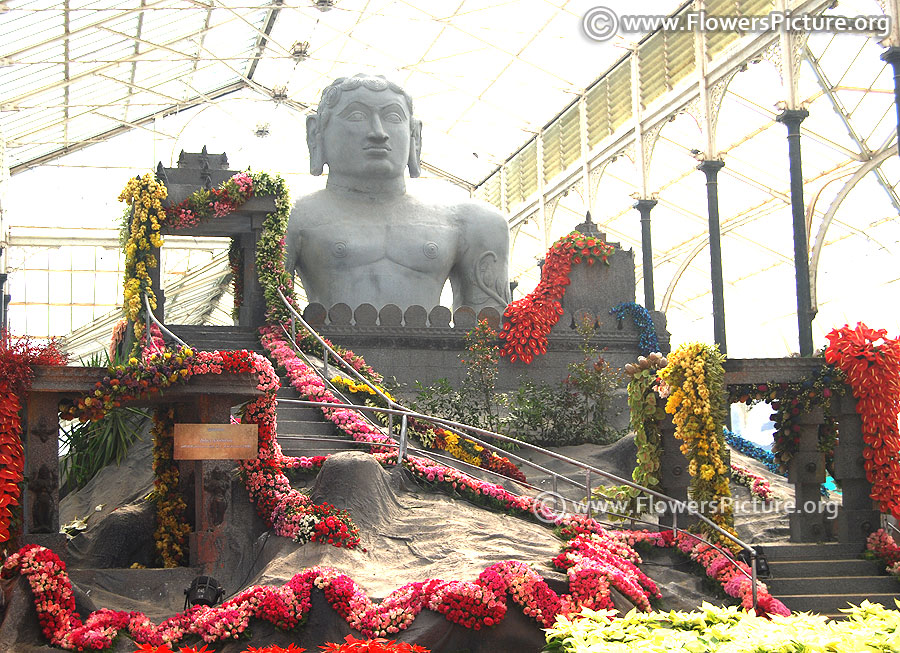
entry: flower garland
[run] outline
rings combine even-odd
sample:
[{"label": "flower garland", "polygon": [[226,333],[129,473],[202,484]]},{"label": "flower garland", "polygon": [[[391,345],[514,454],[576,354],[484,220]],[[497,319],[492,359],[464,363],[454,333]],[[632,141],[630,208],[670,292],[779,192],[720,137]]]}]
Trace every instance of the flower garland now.
[{"label": "flower garland", "polygon": [[541,272],[541,279],[537,287],[525,297],[509,304],[504,313],[504,325],[499,337],[506,342],[500,354],[508,357],[512,363],[519,359],[529,364],[536,356],[547,353],[548,335],[563,313],[561,301],[570,282],[569,275],[572,265],[584,262],[591,266],[599,260],[608,265],[608,258],[615,248],[599,239],[585,236],[576,231],[559,239],[548,251]]},{"label": "flower garland", "polygon": [[[609,531],[609,537],[619,540],[631,547],[652,546],[664,548],[673,547],[703,568],[707,576],[720,584],[727,595],[739,600],[743,608],[749,612],[753,609],[753,597],[751,580],[745,574],[751,574],[749,565],[729,555],[724,554],[708,543],[700,540],[688,533],[680,530],[676,535],[672,530],[658,531],[642,531]],[[761,616],[767,614],[788,616],[792,613],[783,603],[771,595],[765,583],[757,580],[757,603],[756,614]]]},{"label": "flower garland", "polygon": [[894,575],[900,578],[900,548],[892,536],[883,529],[879,529],[868,536],[865,555],[870,558],[875,558],[881,561],[885,565],[887,573]]},{"label": "flower garland", "polygon": [[333,609],[355,630],[367,637],[392,635],[408,628],[422,608],[443,614],[448,621],[476,630],[500,623],[507,612],[507,596],[523,608],[523,613],[545,628],[551,626],[559,615],[588,608],[611,608],[610,587],[615,587],[644,611],[650,610],[650,599],[661,597],[657,586],[635,566],[642,560],[635,550],[618,539],[603,533],[577,537],[566,544],[553,563],[568,574],[570,594],[557,595],[531,567],[515,560],[497,563],[484,570],[474,582],[431,580],[410,583],[394,591],[376,605],[349,576],[327,567],[314,567],[297,574],[281,587],[252,586],[216,607],[196,606],[155,626],[143,613],[102,609],[90,614],[83,623],[76,613],[72,587],[63,563],[50,549],[30,544],[8,558],[2,566],[2,577],[24,576],[32,591],[43,635],[54,645],[68,650],[106,649],[119,633],[126,633],[137,642],[154,646],[177,642],[187,635],[198,635],[207,643],[239,638],[247,631],[251,617],[266,621],[288,631],[305,622],[311,608],[311,590],[320,589]]},{"label": "flower garland", "polygon": [[[380,638],[363,640],[355,638],[352,634],[347,635],[343,644],[329,643],[318,647],[327,653],[430,653],[429,649],[417,645]],[[291,643],[285,648],[277,645],[271,645],[260,648],[252,647],[245,649],[242,653],[304,653],[306,649],[298,647]],[[157,646],[147,643],[135,649],[134,653],[175,653],[174,649],[165,644]],[[201,648],[189,647],[182,647],[178,648],[178,653],[211,653],[204,644]]]},{"label": "flower garland", "polygon": [[149,270],[158,266],[158,261],[151,251],[162,246],[162,239],[160,229],[166,217],[162,203],[167,197],[167,189],[155,179],[152,172],[129,180],[118,199],[133,207],[129,228],[129,233],[125,248],[124,307],[126,317],[135,324],[135,337],[139,340],[143,330],[140,314],[143,308],[142,297],[147,294],[151,308],[156,309],[156,298],[152,288]]},{"label": "flower garland", "polygon": [[[125,247],[126,260],[124,301],[126,317],[135,323],[135,336],[139,341],[144,328],[141,318],[142,296],[146,292],[152,308],[157,308],[148,270],[159,265],[151,249],[163,246],[161,227],[165,225],[177,230],[192,227],[205,220],[227,215],[237,210],[251,197],[274,197],[276,210],[265,217],[256,253],[257,272],[265,296],[267,309],[266,318],[270,323],[286,320],[288,312],[277,295],[279,288],[292,304],[294,296],[290,275],[284,269],[284,235],[290,211],[290,200],[284,180],[261,172],[244,172],[236,174],[216,189],[200,189],[176,205],[163,206],[168,190],[149,173],[130,180],[118,198],[134,207],[129,237]],[[236,301],[243,298],[243,273],[233,275]],[[239,251],[233,241],[229,253],[229,261],[234,271]]]},{"label": "flower garland", "polygon": [[[716,347],[698,343],[683,345],[668,357],[668,365],[658,373],[671,389],[666,405],[666,412],[672,414],[676,437],[682,440],[681,450],[689,461],[689,472],[691,476],[691,499],[699,503],[702,513],[723,529],[731,529],[733,522],[732,505],[725,498],[730,497],[729,479],[724,459],[725,443],[723,433],[725,413],[724,357]],[[722,538],[718,533],[708,532],[709,537]],[[724,538],[723,545],[732,546],[732,542]]]},{"label": "flower garland", "polygon": [[782,472],[786,472],[790,461],[799,449],[799,436],[795,426],[798,416],[819,407],[823,409],[824,420],[818,435],[818,449],[825,454],[825,462],[827,473],[834,474],[833,455],[837,437],[837,421],[831,413],[831,399],[846,392],[843,372],[823,360],[823,366],[810,377],[794,383],[776,382],[757,384],[732,385],[728,388],[731,402],[753,405],[761,401],[769,402],[773,411],[771,418],[775,426],[773,450],[773,461]]},{"label": "flower garland", "polygon": [[741,464],[731,462],[732,481],[748,488],[753,496],[765,501],[771,500],[773,496],[772,488],[767,480]]},{"label": "flower garland", "polygon": [[21,490],[20,485],[24,478],[24,451],[21,437],[22,429],[20,414],[24,393],[31,387],[34,365],[64,365],[67,357],[58,349],[56,341],[52,339],[44,344],[33,344],[29,338],[15,338],[0,330],[0,552],[6,551],[6,543],[13,539],[14,523],[14,507],[19,505]]},{"label": "flower garland", "polygon": [[157,553],[164,568],[174,568],[182,563],[184,556],[184,544],[190,529],[185,519],[187,504],[178,489],[180,469],[173,459],[174,437],[174,408],[160,407],[155,412],[153,418],[153,455],[154,489],[153,497],[156,509],[156,528],[154,532],[154,539]]},{"label": "flower garland", "polygon": [[232,311],[232,318],[238,319],[239,310],[243,303],[244,276],[243,267],[243,251],[236,239],[232,239],[228,252],[229,266],[231,270],[233,291],[234,299]]},{"label": "flower garland", "polygon": [[889,339],[884,329],[874,330],[859,322],[854,329],[847,326],[834,330],[826,336],[829,344],[825,352],[825,360],[843,371],[857,401],[857,410],[862,422],[866,476],[872,486],[871,497],[880,504],[881,511],[900,518],[900,433],[898,429],[898,414],[900,410],[900,339]]},{"label": "flower garland", "polygon": [[640,485],[656,490],[660,488],[659,470],[662,446],[659,424],[665,416],[665,404],[662,400],[667,388],[661,388],[662,383],[657,373],[668,365],[668,360],[658,352],[653,352],[647,357],[640,356],[636,365],[628,363],[624,369],[630,378],[627,390],[631,428],[635,433],[635,441],[637,448],[637,464],[632,474],[633,480]]},{"label": "flower garland", "polygon": [[785,474],[775,461],[775,457],[773,453],[744,438],[739,434],[730,431],[726,428],[724,431],[724,435],[726,442],[730,447],[743,454],[763,464],[766,468],[770,472],[784,476]]},{"label": "flower garland", "polygon": [[[259,424],[259,457],[241,463],[243,480],[260,516],[279,534],[300,542],[315,541],[350,548],[358,546],[359,534],[348,513],[327,504],[315,506],[307,496],[292,488],[282,470],[297,465],[297,461],[283,455],[276,439],[275,394],[280,384],[271,363],[260,355],[246,351],[222,352],[194,352],[188,348],[149,355],[146,360],[131,359],[127,365],[110,368],[107,376],[96,384],[95,391],[86,397],[60,403],[62,419],[99,419],[111,408],[129,400],[141,399],[177,383],[181,384],[198,375],[229,373],[255,375],[258,388],[264,395],[245,405],[242,422]],[[159,484],[168,491],[159,495],[166,509],[158,517],[158,545],[165,562],[176,564],[181,551],[178,500],[161,498],[170,497],[177,482],[177,472],[169,473],[170,455],[168,447],[160,446],[155,449],[155,461],[162,474]],[[168,431],[168,423],[161,430]]]},{"label": "flower garland", "polygon": [[618,321],[623,321],[629,314],[640,331],[639,348],[645,355],[654,352],[658,352],[660,348],[655,326],[652,317],[647,309],[634,302],[619,303],[610,310],[610,314],[614,315]]}]

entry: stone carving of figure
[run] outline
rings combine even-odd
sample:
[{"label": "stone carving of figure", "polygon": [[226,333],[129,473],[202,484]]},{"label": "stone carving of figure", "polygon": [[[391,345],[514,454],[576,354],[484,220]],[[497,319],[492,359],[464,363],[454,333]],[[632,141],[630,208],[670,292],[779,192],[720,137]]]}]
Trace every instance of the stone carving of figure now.
[{"label": "stone carving of figure", "polygon": [[28,487],[33,492],[32,509],[32,533],[50,533],[54,531],[53,524],[55,509],[52,493],[56,485],[56,480],[46,465],[41,465],[35,478],[29,482]]},{"label": "stone carving of figure", "polygon": [[228,505],[228,493],[231,488],[231,483],[229,475],[226,471],[219,469],[215,469],[207,475],[204,484],[204,489],[209,496],[208,503],[208,515],[211,525],[215,527],[221,525],[224,520]]},{"label": "stone carving of figure", "polygon": [[329,307],[342,301],[354,308],[366,302],[379,308],[390,303],[405,309],[414,304],[430,309],[438,305],[445,282],[450,278],[454,308],[469,306],[477,311],[490,306],[502,312],[509,301],[508,268],[509,232],[505,218],[489,204],[469,199],[451,205],[406,191],[405,168],[413,178],[420,174],[421,122],[413,117],[411,98],[402,88],[380,76],[360,74],[349,78],[340,78],[324,89],[317,113],[306,118],[311,174],[320,175],[328,164],[326,188],[298,199],[291,214],[287,232],[287,272],[298,272],[309,300]]}]

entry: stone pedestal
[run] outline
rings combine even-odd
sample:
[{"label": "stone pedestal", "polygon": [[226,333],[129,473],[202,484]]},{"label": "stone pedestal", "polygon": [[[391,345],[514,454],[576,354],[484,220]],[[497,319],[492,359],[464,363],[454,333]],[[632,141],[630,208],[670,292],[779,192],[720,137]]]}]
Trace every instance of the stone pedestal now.
[{"label": "stone pedestal", "polygon": [[871,485],[867,479],[864,464],[863,450],[864,446],[862,431],[861,420],[856,410],[856,401],[849,388],[844,396],[836,398],[832,403],[839,425],[839,440],[835,450],[835,477],[841,482],[842,504],[838,518],[838,541],[850,543],[864,542],[868,535],[880,527],[880,515],[878,510],[874,508],[871,496]]},{"label": "stone pedestal", "polygon": [[789,463],[788,480],[795,486],[795,510],[789,515],[790,527],[790,539],[794,542],[817,542],[826,539],[827,530],[825,523],[820,486],[825,480],[825,456],[818,449],[818,430],[823,421],[822,408],[817,408],[808,413],[801,413],[794,422],[799,442],[798,450]]},{"label": "stone pedestal", "polygon": [[25,456],[25,481],[21,499],[23,515],[22,544],[38,544],[50,548],[61,557],[65,555],[66,537],[60,534],[59,510],[58,409],[60,394],[55,392],[29,394],[25,402],[23,427]]},{"label": "stone pedestal", "polygon": [[[691,481],[688,458],[680,451],[681,441],[675,437],[675,428],[670,415],[667,415],[660,425],[662,452],[660,463],[660,470],[661,492],[670,497],[687,502],[689,498],[689,489]],[[685,529],[699,521],[696,516],[681,511],[674,511],[668,508],[659,515],[659,522],[660,526],[672,527],[674,514],[677,512],[677,525],[679,529]]]}]

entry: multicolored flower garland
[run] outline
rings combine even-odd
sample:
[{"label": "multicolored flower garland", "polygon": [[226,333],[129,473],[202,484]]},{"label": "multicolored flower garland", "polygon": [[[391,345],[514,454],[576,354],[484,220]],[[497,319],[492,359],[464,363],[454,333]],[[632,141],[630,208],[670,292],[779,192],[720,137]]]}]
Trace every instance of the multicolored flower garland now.
[{"label": "multicolored flower garland", "polygon": [[332,608],[355,630],[368,637],[395,634],[408,628],[423,608],[443,614],[451,622],[476,630],[498,624],[507,612],[507,596],[523,608],[523,613],[545,628],[551,626],[559,614],[567,614],[585,607],[596,609],[613,608],[609,587],[615,587],[643,610],[650,610],[649,600],[660,596],[657,586],[635,566],[642,560],[636,551],[616,538],[604,534],[579,536],[568,542],[553,564],[567,572],[571,594],[557,595],[531,567],[515,560],[497,563],[484,570],[474,582],[431,580],[410,583],[392,592],[376,605],[351,578],[329,567],[314,567],[299,573],[281,587],[252,586],[216,607],[196,606],[155,626],[143,613],[100,609],[81,621],[76,613],[72,587],[62,562],[50,549],[30,544],[6,559],[1,572],[6,579],[18,573],[25,577],[31,587],[43,634],[54,645],[68,650],[106,649],[121,631],[140,644],[161,645],[176,642],[193,633],[208,643],[238,638],[247,631],[251,617],[264,620],[288,631],[304,623],[311,608],[312,589],[321,589]]},{"label": "multicolored flower garland", "polygon": [[526,363],[547,352],[548,335],[563,313],[561,301],[570,282],[569,275],[572,265],[586,262],[589,266],[599,261],[608,265],[608,256],[614,251],[614,247],[598,239],[574,231],[556,241],[547,253],[541,272],[541,279],[537,287],[525,297],[509,304],[504,313],[504,325],[499,337],[506,342],[501,351],[501,356],[507,356],[513,362],[520,359]]},{"label": "multicolored flower garland", "polygon": [[[666,405],[666,412],[672,414],[676,437],[682,440],[681,450],[689,460],[689,472],[692,478],[690,492],[692,500],[698,503],[703,514],[721,528],[731,529],[733,524],[732,505],[722,499],[730,497],[728,470],[724,461],[725,444],[723,434],[725,415],[724,357],[716,347],[700,343],[684,344],[668,357],[668,365],[658,373],[671,389]],[[716,539],[723,538],[715,531],[706,533]],[[724,537],[722,544],[733,547],[734,543]],[[701,524],[700,529],[711,531],[708,526]]]},{"label": "multicolored flower garland", "polygon": [[819,430],[818,450],[825,454],[826,471],[834,475],[834,448],[837,436],[837,423],[831,409],[831,399],[846,392],[845,377],[841,371],[823,360],[822,367],[811,377],[795,383],[779,382],[745,385],[733,385],[728,388],[731,402],[753,405],[761,401],[769,402],[773,411],[771,418],[775,427],[772,455],[777,468],[783,472],[787,471],[790,461],[799,449],[799,435],[794,426],[799,416],[820,406],[823,410],[823,423]]},{"label": "multicolored flower garland", "polygon": [[736,483],[746,487],[750,490],[751,495],[764,501],[769,501],[773,496],[772,490],[768,480],[744,466],[737,463],[731,462],[731,480]]},{"label": "multicolored flower garland", "polygon": [[834,330],[826,336],[830,343],[825,352],[825,360],[843,371],[857,401],[856,408],[862,422],[863,439],[866,445],[863,451],[867,479],[872,483],[871,497],[880,504],[881,511],[900,519],[900,433],[898,429],[898,414],[900,410],[900,339],[889,339],[885,329],[874,330],[859,322],[854,329],[847,326]]}]

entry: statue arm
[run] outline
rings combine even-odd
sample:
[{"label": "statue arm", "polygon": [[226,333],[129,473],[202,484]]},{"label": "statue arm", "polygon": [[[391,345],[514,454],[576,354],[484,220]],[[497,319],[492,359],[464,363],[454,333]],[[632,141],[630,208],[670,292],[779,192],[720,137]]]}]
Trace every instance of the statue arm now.
[{"label": "statue arm", "polygon": [[511,299],[508,280],[509,232],[506,221],[502,215],[487,205],[474,204],[465,207],[462,225],[462,243],[459,256],[450,276],[454,302],[454,310],[462,306],[470,306],[477,312],[486,307],[496,308],[501,314]]},{"label": "statue arm", "polygon": [[292,279],[295,273],[295,269],[299,260],[301,241],[301,235],[293,218],[289,223],[285,237],[285,270]]}]

